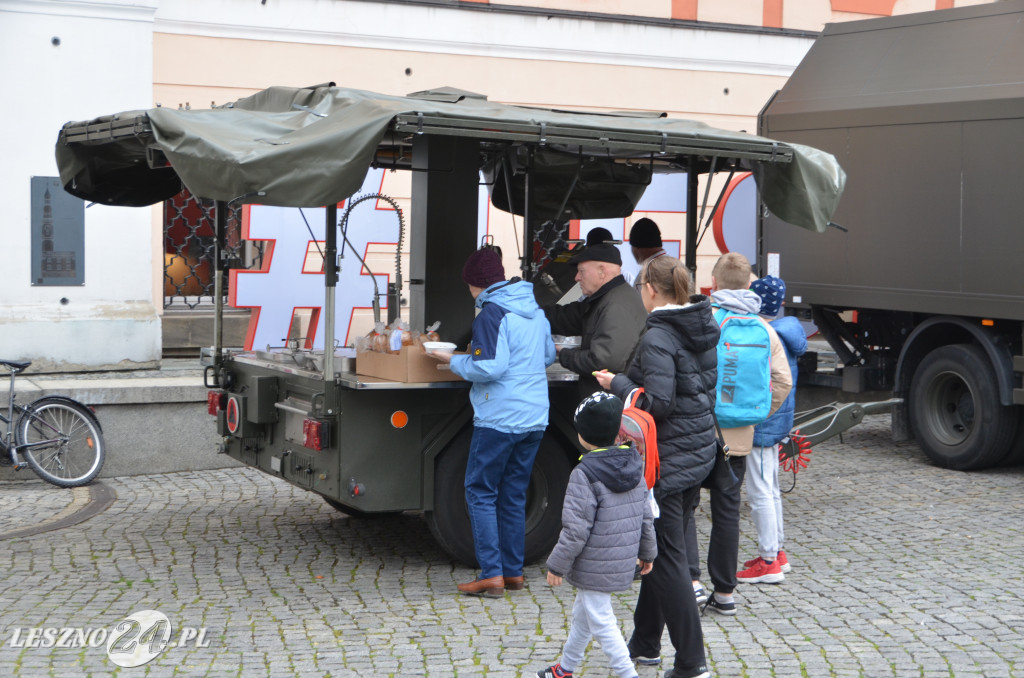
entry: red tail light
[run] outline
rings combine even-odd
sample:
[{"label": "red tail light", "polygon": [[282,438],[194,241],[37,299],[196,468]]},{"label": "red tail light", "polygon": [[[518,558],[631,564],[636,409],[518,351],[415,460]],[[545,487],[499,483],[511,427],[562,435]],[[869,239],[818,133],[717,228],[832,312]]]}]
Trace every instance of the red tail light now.
[{"label": "red tail light", "polygon": [[212,416],[217,416],[220,410],[226,409],[227,393],[220,391],[208,391],[208,413]]},{"label": "red tail light", "polygon": [[317,451],[321,451],[329,446],[329,428],[327,422],[320,421],[312,419],[305,419],[303,423],[303,428],[304,446]]}]

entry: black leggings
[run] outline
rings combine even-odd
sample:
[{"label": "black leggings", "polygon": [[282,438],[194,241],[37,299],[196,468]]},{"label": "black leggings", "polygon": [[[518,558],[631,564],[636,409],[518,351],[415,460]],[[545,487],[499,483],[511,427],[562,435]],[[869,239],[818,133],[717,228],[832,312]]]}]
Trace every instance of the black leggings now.
[{"label": "black leggings", "polygon": [[675,667],[681,671],[689,671],[705,665],[706,659],[699,613],[689,580],[685,538],[687,524],[692,525],[694,499],[699,496],[699,486],[659,498],[660,517],[654,521],[658,550],[658,555],[651,572],[643,577],[634,615],[634,631],[628,645],[632,656],[660,657],[662,633],[666,626],[675,651]]}]

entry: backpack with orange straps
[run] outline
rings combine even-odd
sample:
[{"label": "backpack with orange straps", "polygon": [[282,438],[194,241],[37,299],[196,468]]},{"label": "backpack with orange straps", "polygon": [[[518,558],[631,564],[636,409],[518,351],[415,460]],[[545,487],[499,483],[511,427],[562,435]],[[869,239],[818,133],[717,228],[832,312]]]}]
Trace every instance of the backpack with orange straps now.
[{"label": "backpack with orange straps", "polygon": [[647,412],[636,406],[636,401],[639,395],[643,392],[643,388],[637,388],[630,393],[622,414],[618,442],[632,442],[644,461],[644,475],[647,488],[651,489],[660,476],[660,461],[657,444],[656,427],[653,417]]}]

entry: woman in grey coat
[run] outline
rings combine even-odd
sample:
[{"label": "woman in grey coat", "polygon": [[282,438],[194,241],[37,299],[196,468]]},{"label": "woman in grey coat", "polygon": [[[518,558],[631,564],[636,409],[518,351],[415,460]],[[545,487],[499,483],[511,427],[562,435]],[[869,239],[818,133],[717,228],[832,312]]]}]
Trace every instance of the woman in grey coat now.
[{"label": "woman in grey coat", "polygon": [[610,666],[620,678],[633,678],[637,675],[611,606],[610,593],[629,589],[637,559],[643,563],[642,572],[650,572],[657,550],[642,458],[631,444],[615,446],[623,407],[621,399],[600,391],[585,399],[576,410],[575,421],[581,443],[588,451],[570,475],[562,510],[562,530],[557,544],[548,559],[548,583],[557,587],[564,580],[578,588],[570,630],[560,663],[538,672],[539,678],[568,678],[580,663],[591,638],[596,638],[609,659]]}]

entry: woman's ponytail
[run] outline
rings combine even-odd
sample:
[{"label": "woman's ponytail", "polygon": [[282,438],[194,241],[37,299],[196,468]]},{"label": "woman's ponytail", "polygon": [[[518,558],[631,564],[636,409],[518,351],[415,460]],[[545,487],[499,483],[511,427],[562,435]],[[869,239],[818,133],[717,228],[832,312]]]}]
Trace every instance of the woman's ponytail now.
[{"label": "woman's ponytail", "polygon": [[663,256],[647,260],[644,264],[640,274],[642,283],[650,283],[655,290],[668,297],[673,298],[673,303],[684,305],[689,301],[691,287],[689,271],[680,260],[669,256]]}]

